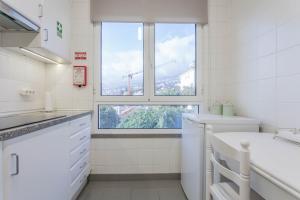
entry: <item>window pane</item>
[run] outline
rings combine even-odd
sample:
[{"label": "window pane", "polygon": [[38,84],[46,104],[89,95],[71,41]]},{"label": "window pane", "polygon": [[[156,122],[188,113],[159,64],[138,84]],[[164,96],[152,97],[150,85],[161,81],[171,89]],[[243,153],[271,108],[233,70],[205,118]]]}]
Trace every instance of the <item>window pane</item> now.
[{"label": "window pane", "polygon": [[195,24],[156,24],[155,27],[155,95],[162,96],[195,96],[196,94],[195,82],[196,82],[195,70],[196,58],[196,28]]},{"label": "window pane", "polygon": [[99,129],[181,129],[182,125],[182,113],[198,113],[198,106],[192,105],[143,105],[99,105]]},{"label": "window pane", "polygon": [[102,69],[101,94],[105,96],[142,96],[144,92],[143,84],[144,86],[143,53],[143,23],[102,23]]}]

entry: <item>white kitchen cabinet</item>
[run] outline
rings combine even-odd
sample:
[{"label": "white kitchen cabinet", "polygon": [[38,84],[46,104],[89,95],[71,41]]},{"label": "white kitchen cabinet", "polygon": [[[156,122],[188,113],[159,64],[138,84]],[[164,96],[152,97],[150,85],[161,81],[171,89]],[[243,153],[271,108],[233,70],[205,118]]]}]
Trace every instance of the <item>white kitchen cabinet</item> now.
[{"label": "white kitchen cabinet", "polygon": [[71,22],[70,17],[71,13],[71,5],[70,0],[43,0],[43,15],[41,23],[42,47],[66,60],[70,60],[70,42]]},{"label": "white kitchen cabinet", "polygon": [[91,127],[91,115],[87,115],[79,118],[15,138],[0,142],[0,200],[71,200],[76,199],[86,182],[90,172],[89,156]]},{"label": "white kitchen cabinet", "polygon": [[[71,0],[40,0],[41,2],[42,8],[40,20],[40,28],[39,33],[29,32],[2,32],[2,47],[9,47],[19,52],[27,55],[32,56],[30,53],[22,51],[20,48],[21,47],[30,51],[38,54],[55,61],[59,63],[70,63],[70,50],[71,20]],[[33,58],[40,60],[43,62],[50,63],[49,61],[33,56]],[[24,1],[22,1],[21,5],[24,6]],[[32,1],[38,1],[36,0],[29,0]]]},{"label": "white kitchen cabinet", "polygon": [[3,173],[2,174],[1,172],[3,172],[3,157],[2,147],[2,143],[0,143],[0,195],[0,200],[4,200],[4,191],[3,193],[4,186]]},{"label": "white kitchen cabinet", "polygon": [[90,172],[89,158],[90,152],[91,117],[90,115],[89,115],[84,117],[74,120],[70,122],[70,143],[69,147],[70,159],[69,165],[70,175],[70,194],[71,200],[77,199],[78,194],[79,195],[80,191],[83,187],[87,181],[87,178]]},{"label": "white kitchen cabinet", "polygon": [[40,25],[41,4],[41,0],[26,0],[26,3],[24,3],[24,0],[1,0],[8,5],[13,8],[21,14],[33,22],[37,25]]},{"label": "white kitchen cabinet", "polygon": [[67,200],[69,197],[69,183],[65,180],[69,180],[69,152],[67,147],[69,140],[68,128],[65,123],[64,123],[28,135],[4,142],[4,180],[5,200]]}]

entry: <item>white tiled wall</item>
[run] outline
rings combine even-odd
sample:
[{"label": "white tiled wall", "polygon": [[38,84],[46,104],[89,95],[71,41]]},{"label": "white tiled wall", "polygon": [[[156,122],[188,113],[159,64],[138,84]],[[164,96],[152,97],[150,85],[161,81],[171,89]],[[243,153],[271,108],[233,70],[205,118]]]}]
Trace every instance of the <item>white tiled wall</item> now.
[{"label": "white tiled wall", "polygon": [[169,138],[167,139],[93,139],[92,142],[91,152],[92,162],[92,174],[126,174],[169,173],[180,173],[180,138]]},{"label": "white tiled wall", "polygon": [[[180,157],[180,147],[179,145],[180,139],[92,139],[92,150],[91,155],[92,159],[92,174],[112,174],[156,173],[179,173],[180,169],[179,163]],[[94,45],[93,26],[90,20],[90,16],[89,12],[90,4],[90,0],[72,0],[72,54],[76,51],[86,51],[88,55],[88,61],[73,61],[73,65],[79,65],[81,64],[88,65],[88,86],[85,88],[77,88],[72,85],[72,65],[63,65],[59,66],[51,65],[47,66],[47,75],[46,88],[53,94],[54,104],[57,109],[87,109],[92,110],[93,109],[93,51]]]},{"label": "white tiled wall", "polygon": [[[229,45],[230,29],[231,16],[230,13],[231,7],[230,0],[209,0],[209,23],[207,27],[208,29],[208,62],[205,68],[204,74],[208,69],[208,77],[204,83],[205,89],[205,98],[208,98],[207,102],[204,102],[209,106],[215,103],[224,101],[225,90],[225,86],[224,82],[227,80],[225,78],[227,70],[230,66],[230,62],[228,49]],[[206,83],[208,86],[207,88]]]},{"label": "white tiled wall", "polygon": [[[92,173],[96,174],[127,173],[180,173],[180,139],[93,139],[92,150]],[[74,62],[73,64],[88,64],[89,70],[88,81],[88,87],[83,89],[79,89],[72,86],[72,70],[71,66],[55,66],[47,68],[47,90],[50,90],[54,96],[56,108],[61,109],[69,108],[70,109],[93,109],[93,87],[93,27],[90,22],[89,7],[89,0],[73,0],[72,10],[73,14],[72,19],[72,52],[77,51],[87,51],[88,55],[88,61],[79,63]],[[209,103],[219,99],[223,99],[224,85],[224,71],[228,66],[228,61],[227,50],[224,46],[228,40],[230,13],[229,0],[211,0],[209,4],[210,11],[209,14],[210,25],[206,28],[208,35],[206,38],[209,42],[205,45],[210,47],[206,52],[204,69],[205,89],[205,102]]]},{"label": "white tiled wall", "polygon": [[[71,45],[71,54],[74,58],[74,52],[87,52],[87,60],[82,61],[78,61],[73,59],[72,65],[49,65],[47,68],[47,76],[46,85],[47,91],[51,92],[54,101],[54,105],[56,109],[68,109],[89,110],[93,109],[93,47],[93,25],[90,20],[90,7],[89,0],[72,0],[72,16],[71,20],[72,26]],[[84,65],[88,67],[87,86],[80,88],[73,86],[73,65]]]},{"label": "white tiled wall", "polygon": [[231,12],[232,16],[231,31],[231,44],[228,50],[232,53],[231,57],[232,61],[227,71],[230,76],[227,80],[225,97],[233,102],[237,108],[237,113],[243,115],[258,118],[264,123],[264,130],[273,130],[279,127],[290,128],[288,127],[300,128],[300,119],[298,116],[300,109],[300,18],[300,0],[231,0],[232,6]]},{"label": "white tiled wall", "polygon": [[[0,115],[4,114],[3,115],[14,112],[19,112],[37,110],[44,108],[45,74],[45,65],[42,63],[29,58],[6,49],[0,48],[0,92],[1,90],[0,99]],[[24,88],[29,88],[35,90],[35,95],[31,97],[23,97],[18,94]]]}]

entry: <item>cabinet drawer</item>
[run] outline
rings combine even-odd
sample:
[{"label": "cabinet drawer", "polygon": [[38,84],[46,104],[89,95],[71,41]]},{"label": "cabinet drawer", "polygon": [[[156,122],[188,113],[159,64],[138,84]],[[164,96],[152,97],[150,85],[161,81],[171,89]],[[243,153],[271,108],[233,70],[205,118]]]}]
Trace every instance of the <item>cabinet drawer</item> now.
[{"label": "cabinet drawer", "polygon": [[71,131],[70,131],[72,136],[73,135],[77,133],[79,131],[88,127],[90,127],[91,123],[91,119],[90,115],[84,117],[71,121],[70,126]]},{"label": "cabinet drawer", "polygon": [[86,141],[90,139],[91,128],[87,128],[75,134],[70,137],[71,142],[70,143],[70,151],[72,151],[78,147]]},{"label": "cabinet drawer", "polygon": [[84,184],[88,177],[89,173],[89,167],[87,166],[81,173],[71,184],[71,197],[75,197],[74,196],[78,191],[83,184]]},{"label": "cabinet drawer", "polygon": [[85,154],[89,152],[89,150],[90,140],[85,141],[82,145],[71,152],[70,157],[70,165],[71,167],[75,165],[74,164],[82,158]]},{"label": "cabinet drawer", "polygon": [[88,165],[89,159],[89,153],[86,153],[83,158],[79,161],[72,167],[70,171],[71,171],[71,182],[75,182],[74,181],[81,173]]}]

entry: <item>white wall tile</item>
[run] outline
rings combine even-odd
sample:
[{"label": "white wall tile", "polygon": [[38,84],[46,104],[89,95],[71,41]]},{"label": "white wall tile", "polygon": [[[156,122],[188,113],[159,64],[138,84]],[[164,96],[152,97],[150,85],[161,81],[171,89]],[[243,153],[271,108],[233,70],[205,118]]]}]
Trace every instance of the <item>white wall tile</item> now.
[{"label": "white wall tile", "polygon": [[300,44],[300,22],[299,18],[296,18],[289,21],[285,24],[281,25],[278,29],[278,50],[282,50]]},{"label": "white wall tile", "polygon": [[138,162],[139,166],[152,166],[153,164],[153,150],[151,149],[140,149],[142,150],[138,150]]},{"label": "white wall tile", "polygon": [[266,79],[258,80],[258,85],[257,83],[258,89],[257,87],[258,92],[258,96],[256,100],[266,102],[264,103],[276,101],[276,79],[274,78],[272,79]]},{"label": "white wall tile", "polygon": [[229,9],[230,7],[226,5],[215,6],[211,5],[210,8],[210,13],[209,17],[210,19],[208,20],[223,22],[221,21],[226,21],[230,19],[230,9]]},{"label": "white wall tile", "polygon": [[[2,92],[0,96],[0,114],[3,115],[13,112],[19,112],[37,110],[43,109],[44,105],[45,83],[45,64],[34,60],[12,51],[0,47],[0,89]],[[23,97],[18,93],[24,88],[29,88],[35,90],[35,95],[30,97]]]},{"label": "white wall tile", "polygon": [[91,155],[92,165],[92,173],[108,174],[113,173],[117,174],[119,173],[123,174],[130,173],[180,173],[180,156],[181,148],[180,144],[181,138],[159,139],[99,139],[92,139]]},{"label": "white wall tile", "polygon": [[276,57],[274,54],[269,56],[259,58],[257,61],[258,65],[258,79],[262,79],[274,77],[276,76]]},{"label": "white wall tile", "polygon": [[300,50],[300,45],[298,46],[293,47],[295,48],[290,48],[285,50],[278,53],[277,60],[277,75],[280,76],[287,76],[300,73]]},{"label": "white wall tile", "polygon": [[258,37],[258,56],[266,56],[275,52],[276,48],[276,31],[274,31],[272,30]]},{"label": "white wall tile", "polygon": [[291,128],[291,127],[300,129],[300,120],[299,116],[300,108],[300,103],[298,102],[295,103],[279,103],[277,104],[278,112],[278,127],[281,128]]},{"label": "white wall tile", "polygon": [[[231,53],[232,72],[230,76],[226,78],[228,86],[225,93],[231,94],[226,97],[235,104],[238,115],[239,114],[252,117],[262,120],[264,130],[273,130],[279,127],[292,128],[299,127],[299,121],[296,113],[299,113],[300,94],[298,90],[300,86],[300,17],[300,2],[297,0],[280,0],[276,1],[268,0],[258,0],[248,1],[232,0],[231,8],[232,18],[230,27],[232,27],[230,48],[226,50]],[[256,67],[257,73],[253,73],[255,64],[250,63],[256,63]]]},{"label": "white wall tile", "polygon": [[279,0],[281,1],[277,1],[274,5],[276,6],[277,20],[278,25],[281,25],[293,19],[298,16],[299,16],[299,1],[297,0]]},{"label": "white wall tile", "polygon": [[227,6],[230,2],[230,0],[210,0],[209,2],[209,6]]},{"label": "white wall tile", "polygon": [[[90,20],[90,0],[73,0],[72,3],[72,18],[71,22],[72,26],[71,41],[71,47],[72,65],[50,66],[47,70],[47,85],[47,90],[52,92],[54,99],[55,104],[53,105],[57,109],[68,109],[91,110],[93,109],[93,68],[94,64],[93,53],[93,33],[93,25]],[[73,65],[85,65],[88,67],[87,82],[87,86],[80,88],[73,86]],[[87,52],[87,60],[83,61],[78,61],[74,60],[74,52]]]},{"label": "white wall tile", "polygon": [[282,77],[278,78],[277,82],[278,92],[278,98],[279,102],[300,102],[300,94],[299,90],[300,82],[300,75],[292,75],[294,76]]},{"label": "white wall tile", "polygon": [[206,62],[207,68],[209,73],[207,79],[205,79],[204,87],[205,95],[205,107],[209,107],[213,104],[217,102],[222,102],[228,100],[225,90],[226,85],[234,78],[224,78],[232,71],[228,68],[232,68],[232,65],[230,57],[230,52],[232,47],[231,42],[231,31],[232,27],[230,22],[233,17],[231,11],[232,9],[231,4],[232,0],[209,0],[208,8],[209,12],[209,22],[207,27],[204,29],[209,31],[203,31],[208,35],[204,38],[208,38],[208,62]]}]

